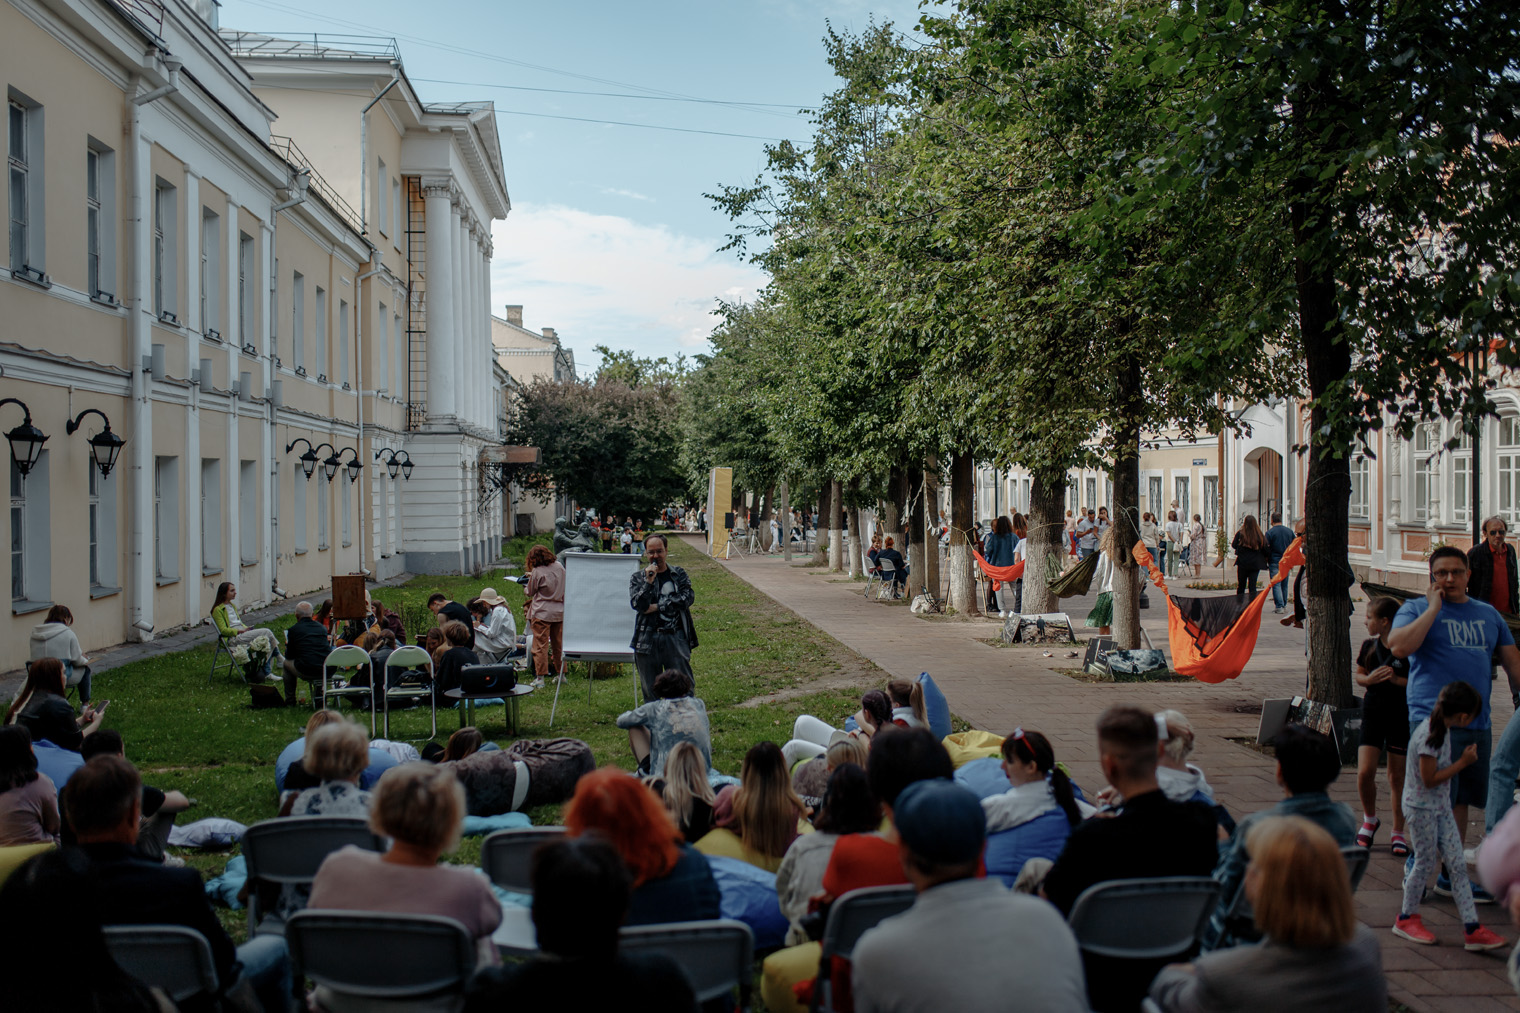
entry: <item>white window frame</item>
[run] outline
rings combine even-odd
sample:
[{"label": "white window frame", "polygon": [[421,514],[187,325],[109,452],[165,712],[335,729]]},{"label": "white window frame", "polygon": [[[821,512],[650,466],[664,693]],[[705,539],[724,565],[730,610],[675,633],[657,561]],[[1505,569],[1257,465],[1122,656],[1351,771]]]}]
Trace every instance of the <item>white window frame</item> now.
[{"label": "white window frame", "polygon": [[338,329],[338,347],[336,381],[343,389],[350,389],[349,370],[349,346],[350,314],[349,305],[346,300],[339,300]]},{"label": "white window frame", "polygon": [[155,456],[154,473],[154,559],[156,583],[160,586],[177,582],[180,578],[179,541],[180,528],[179,507],[180,502],[178,469],[179,459],[173,456]]},{"label": "white window frame", "polygon": [[8,91],[7,135],[7,188],[9,196],[8,263],[14,275],[47,285],[46,268],[45,188],[46,182],[44,111],[42,106],[13,89]]},{"label": "white window frame", "polygon": [[1150,512],[1160,524],[1165,524],[1164,510],[1165,492],[1165,476],[1159,473],[1146,475],[1146,512]]},{"label": "white window frame", "polygon": [[395,367],[392,394],[398,401],[406,401],[409,396],[406,365],[407,345],[407,335],[403,329],[402,316],[394,311],[392,316],[395,354]]},{"label": "white window frame", "polygon": [[[1217,529],[1219,525],[1219,477],[1216,473],[1201,475],[1201,486],[1203,498],[1200,514],[1205,528],[1209,530]],[[1191,525],[1191,514],[1185,518],[1179,518],[1184,525]]]},{"label": "white window frame", "polygon": [[91,136],[87,140],[86,194],[86,288],[92,299],[115,304],[116,274],[116,219],[115,152]]},{"label": "white window frame", "polygon": [[1349,463],[1350,490],[1349,515],[1352,520],[1368,520],[1370,516],[1370,468],[1369,459],[1363,454],[1358,453],[1353,455]]},{"label": "white window frame", "polygon": [[1098,483],[1096,477],[1085,477],[1083,480],[1083,486],[1085,498],[1085,508],[1096,510],[1098,505],[1097,500]]},{"label": "white window frame", "polygon": [[1499,416],[1495,444],[1498,451],[1495,470],[1498,488],[1496,513],[1503,517],[1511,531],[1520,525],[1520,416],[1512,412]]},{"label": "white window frame", "polygon": [[1417,522],[1426,522],[1429,518],[1429,507],[1431,494],[1432,458],[1439,450],[1439,441],[1435,423],[1422,423],[1417,425],[1410,444],[1412,459],[1411,475],[1413,516]]},{"label": "white window frame", "polygon": [[401,245],[401,235],[405,231],[402,218],[403,210],[401,179],[394,176],[391,181],[392,205],[394,220],[392,235],[395,247],[399,249]]},{"label": "white window frame", "polygon": [[328,543],[330,516],[330,487],[331,483],[324,476],[314,479],[317,485],[317,547],[318,551],[327,551],[330,547]]},{"label": "white window frame", "polygon": [[[51,606],[51,563],[50,559],[51,527],[49,464],[50,453],[43,450],[28,475],[22,477],[11,462],[12,583],[12,614],[23,614]],[[19,560],[19,576],[15,570]]]},{"label": "white window frame", "polygon": [[255,247],[253,237],[240,231],[238,246],[238,340],[240,346],[248,344],[254,329],[253,316],[254,301],[250,296],[250,287],[253,283]]},{"label": "white window frame", "polygon": [[325,289],[320,286],[315,286],[314,293],[315,325],[314,330],[316,360],[315,366],[318,382],[327,382],[330,357],[327,345],[328,316],[327,311],[327,294]]},{"label": "white window frame", "polygon": [[390,359],[391,353],[390,320],[386,304],[380,301],[376,318],[378,334],[378,353],[377,357],[378,374],[375,393],[385,392],[389,390]]},{"label": "white window frame", "polygon": [[241,566],[254,566],[258,561],[258,473],[257,462],[253,460],[241,460],[239,464],[239,558]]},{"label": "white window frame", "polygon": [[1189,518],[1186,523],[1190,523],[1192,511],[1191,504],[1191,474],[1186,474],[1173,475],[1173,498],[1178,502],[1179,523],[1183,517]]},{"label": "white window frame", "polygon": [[222,546],[222,491],[220,459],[202,458],[201,465],[200,509],[201,513],[201,550],[202,576],[223,572]]},{"label": "white window frame", "polygon": [[86,462],[89,516],[91,598],[119,591],[116,554],[116,500],[117,496],[115,474],[103,477],[91,458]]},{"label": "white window frame", "polygon": [[1453,423],[1453,437],[1456,441],[1455,447],[1448,452],[1451,464],[1449,471],[1449,494],[1443,498],[1448,505],[1450,518],[1453,523],[1469,523],[1472,518],[1472,435],[1463,430],[1463,422],[1459,419]]},{"label": "white window frame", "polygon": [[213,340],[220,340],[222,320],[221,301],[222,277],[222,233],[221,216],[211,209],[202,207],[200,255],[200,325],[203,336]]},{"label": "white window frame", "polygon": [[153,200],[153,267],[154,313],[162,323],[179,324],[177,296],[178,267],[177,188],[161,178],[156,178]]},{"label": "white window frame", "polygon": [[[292,487],[295,527],[293,534],[293,545],[295,554],[305,554],[308,550],[307,532],[309,525],[308,496],[308,486],[312,480],[305,477],[304,471],[299,463],[297,463]],[[321,474],[320,464],[314,474]]]},{"label": "white window frame", "polygon": [[292,333],[292,367],[298,375],[307,376],[305,353],[304,330],[305,276],[296,270],[292,275],[292,299],[291,303]]},{"label": "white window frame", "polygon": [[389,222],[388,179],[385,162],[377,157],[376,191],[375,195],[377,226],[380,233],[389,238],[391,231]]},{"label": "white window frame", "polygon": [[351,522],[352,506],[352,494],[353,482],[348,482],[345,474],[342,482],[340,504],[342,514],[340,527],[341,533],[341,547],[346,548],[352,546],[352,526]]}]

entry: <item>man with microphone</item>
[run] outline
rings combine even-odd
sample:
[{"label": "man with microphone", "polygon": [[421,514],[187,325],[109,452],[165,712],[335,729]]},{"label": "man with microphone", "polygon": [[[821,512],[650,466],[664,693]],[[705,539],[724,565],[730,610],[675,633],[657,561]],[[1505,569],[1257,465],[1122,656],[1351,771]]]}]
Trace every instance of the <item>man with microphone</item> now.
[{"label": "man with microphone", "polygon": [[651,563],[631,576],[629,589],[631,606],[638,616],[631,645],[646,701],[656,699],[653,687],[655,677],[667,670],[677,670],[695,681],[690,662],[691,650],[699,645],[689,610],[695,599],[688,576],[682,568],[668,565],[666,561],[666,536],[654,533],[645,540],[645,554]]}]

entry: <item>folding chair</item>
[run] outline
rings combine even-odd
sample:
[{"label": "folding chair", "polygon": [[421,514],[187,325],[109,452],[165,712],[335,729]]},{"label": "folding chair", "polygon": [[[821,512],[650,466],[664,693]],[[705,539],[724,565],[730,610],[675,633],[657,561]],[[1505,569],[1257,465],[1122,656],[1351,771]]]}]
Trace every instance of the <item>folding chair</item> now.
[{"label": "folding chair", "polygon": [[1211,877],[1162,877],[1112,880],[1086,889],[1077,899],[1067,921],[1083,952],[1102,956],[1131,959],[1156,959],[1181,954],[1194,949],[1218,900],[1219,884]]},{"label": "folding chair", "polygon": [[459,995],[476,969],[476,946],[465,927],[458,922],[441,916],[308,909],[291,915],[285,934],[296,981],[306,978],[352,1001],[344,1005],[362,1006],[368,1000],[413,1001]]},{"label": "folding chair", "polygon": [[871,562],[868,556],[864,560],[865,572],[867,579],[865,587],[862,593],[864,597],[869,599],[873,585],[880,586],[883,582],[883,577],[879,565]]},{"label": "folding chair", "polygon": [[249,827],[241,841],[250,887],[248,908],[249,934],[284,934],[285,921],[280,911],[270,911],[258,888],[260,883],[277,886],[285,893],[284,887],[310,886],[324,858],[348,844],[377,853],[386,850],[383,841],[370,830],[365,820],[355,817],[297,816],[262,821]]},{"label": "folding chair", "polygon": [[814,987],[821,1013],[833,1013],[831,978],[832,957],[849,959],[861,935],[884,919],[908,910],[914,904],[915,892],[911,886],[886,886],[866,888],[850,891],[837,898],[830,907],[821,944],[820,971]]},{"label": "folding chair", "polygon": [[[416,700],[426,698],[431,709],[431,739],[437,736],[436,711],[436,700],[433,689],[433,661],[424,649],[415,645],[397,647],[385,661],[385,688],[382,698],[384,702],[384,737],[389,739],[389,704],[392,699]],[[391,670],[399,672],[396,685],[392,685]],[[425,679],[421,674],[425,670]]]},{"label": "folding chair", "polygon": [[198,995],[215,996],[219,990],[219,981],[209,944],[201,933],[185,925],[107,925],[103,928],[107,950],[123,970],[146,985],[162,989],[176,1004]]},{"label": "folding chair", "polygon": [[622,928],[618,947],[621,953],[658,953],[666,955],[681,967],[692,985],[699,1003],[730,997],[737,987],[739,994],[739,1011],[749,1011],[753,980],[754,943],[751,929],[744,922],[728,919],[717,919]]},{"label": "folding chair", "polygon": [[[351,686],[354,673],[361,669],[371,673],[370,678],[373,682],[370,656],[365,650],[355,645],[335,647],[327,656],[323,664],[322,687],[322,698],[325,706],[330,706],[332,702],[340,702],[346,698],[355,698],[366,695],[371,698],[372,737],[375,731],[376,710],[371,686]],[[346,686],[330,686],[329,679],[335,670],[347,672]]]},{"label": "folding chair", "polygon": [[896,599],[897,595],[896,590],[896,565],[892,560],[878,558],[878,566],[880,570],[877,600],[888,598]]},{"label": "folding chair", "polygon": [[230,652],[230,643],[233,638],[229,636],[223,636],[215,623],[215,619],[208,619],[216,633],[216,642],[210,670],[208,674],[208,685],[212,684],[217,670],[223,667],[230,671],[234,671],[238,667]]},{"label": "folding chair", "polygon": [[[1254,922],[1254,910],[1243,888],[1237,891],[1224,918],[1225,931],[1228,935],[1220,940],[1217,945],[1222,948],[1233,940],[1237,942],[1252,942],[1258,937],[1252,929]],[[1346,863],[1352,892],[1356,892],[1369,864],[1370,850],[1354,845],[1339,848]]]},{"label": "folding chair", "polygon": [[[530,827],[496,831],[484,839],[481,852],[481,866],[493,884],[511,892],[532,895],[531,862],[533,853],[543,844],[564,837],[565,827]],[[532,922],[530,909],[525,906],[504,903],[502,923],[492,937],[499,949],[513,953],[532,953],[537,951],[536,930]]]}]

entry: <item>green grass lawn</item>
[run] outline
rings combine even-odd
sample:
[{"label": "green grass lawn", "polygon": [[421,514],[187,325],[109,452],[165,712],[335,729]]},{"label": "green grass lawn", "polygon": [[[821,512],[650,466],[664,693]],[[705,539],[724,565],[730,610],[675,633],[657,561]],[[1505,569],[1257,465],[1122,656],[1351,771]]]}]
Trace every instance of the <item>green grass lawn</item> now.
[{"label": "green grass lawn", "polygon": [[[670,559],[690,573],[697,600],[693,613],[701,643],[693,655],[698,695],[704,699],[711,719],[715,767],[737,775],[745,751],[760,740],[786,741],[797,714],[810,713],[838,723],[858,706],[859,686],[884,683],[885,673],[678,540],[672,539]],[[163,789],[179,789],[199,802],[180,822],[216,815],[250,823],[275,816],[274,762],[279,751],[303,731],[309,708],[252,711],[242,679],[223,671],[208,685],[212,648],[208,646],[135,662],[95,676],[94,696],[111,701],[105,724],[123,733],[128,757],[142,769],[145,781]],[[632,706],[633,668],[625,665],[616,678],[598,679],[588,688],[583,668],[577,667],[562,690],[553,730],[548,727],[553,685],[522,700],[519,738],[576,737],[590,744],[599,763],[633,767],[625,733],[615,727],[616,716]],[[400,587],[379,589],[372,594],[402,614],[410,636],[432,619],[424,600],[436,589],[462,602],[490,585],[507,599],[523,632],[522,589],[499,570],[475,577],[420,577]],[[430,730],[426,708],[392,714],[391,736],[422,746]],[[508,742],[503,707],[476,710],[476,724],[488,739]],[[207,876],[219,873],[229,855],[185,854]],[[461,725],[457,711],[439,710],[439,741]],[[453,860],[472,863],[479,858],[479,840],[467,840]],[[538,823],[556,823],[559,808],[545,806],[528,814]],[[229,928],[241,939],[242,913],[224,912]],[[281,632],[294,621],[287,617],[264,625]],[[756,700],[782,693],[780,702]]]}]

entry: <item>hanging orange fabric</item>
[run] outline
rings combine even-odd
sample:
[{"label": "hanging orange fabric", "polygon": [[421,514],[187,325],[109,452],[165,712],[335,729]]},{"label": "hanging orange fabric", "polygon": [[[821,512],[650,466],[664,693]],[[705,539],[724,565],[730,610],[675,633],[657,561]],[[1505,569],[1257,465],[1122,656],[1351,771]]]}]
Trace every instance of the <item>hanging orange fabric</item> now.
[{"label": "hanging orange fabric", "polygon": [[1131,551],[1137,564],[1148,570],[1153,584],[1166,596],[1168,613],[1168,637],[1175,671],[1211,684],[1238,677],[1251,657],[1259,634],[1262,609],[1272,586],[1285,580],[1293,567],[1303,565],[1302,538],[1297,538],[1287,548],[1272,579],[1249,601],[1238,595],[1207,598],[1173,596],[1168,591],[1165,578],[1141,542]]},{"label": "hanging orange fabric", "polygon": [[992,582],[994,592],[1004,583],[1011,583],[1023,578],[1026,560],[1020,560],[1012,566],[1006,567],[996,567],[988,563],[979,551],[973,548],[973,554],[979,567]]}]

